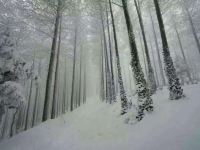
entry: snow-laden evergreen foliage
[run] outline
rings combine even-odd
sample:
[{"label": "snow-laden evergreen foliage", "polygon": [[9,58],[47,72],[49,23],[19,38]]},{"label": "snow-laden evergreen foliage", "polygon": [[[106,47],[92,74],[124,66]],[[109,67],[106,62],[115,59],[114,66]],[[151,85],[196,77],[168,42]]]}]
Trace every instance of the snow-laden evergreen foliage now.
[{"label": "snow-laden evergreen foliage", "polygon": [[26,68],[25,70],[25,62],[21,59],[16,57],[15,47],[14,42],[11,37],[10,28],[8,27],[2,27],[0,31],[0,109],[0,122],[1,124],[3,114],[5,113],[5,109],[18,109],[18,108],[24,101],[24,96],[22,83],[30,74]]}]

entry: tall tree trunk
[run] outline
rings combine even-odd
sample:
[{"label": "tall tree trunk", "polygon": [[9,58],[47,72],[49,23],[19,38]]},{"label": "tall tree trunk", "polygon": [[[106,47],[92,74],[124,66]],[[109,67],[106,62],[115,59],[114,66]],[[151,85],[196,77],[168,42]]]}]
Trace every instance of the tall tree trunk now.
[{"label": "tall tree trunk", "polygon": [[10,136],[11,138],[15,133],[13,132],[16,132],[16,126],[14,130],[14,126],[16,121],[16,117],[18,113],[19,109],[18,111],[18,108],[16,108],[15,112],[14,112],[11,125]]},{"label": "tall tree trunk", "polygon": [[155,75],[156,79],[155,77],[157,84],[157,86],[159,86],[159,82],[157,70],[155,59],[154,52],[153,53],[153,48],[151,40],[150,41],[150,45],[152,57],[154,68]]},{"label": "tall tree trunk", "polygon": [[105,73],[106,89],[106,102],[110,101],[111,93],[110,94],[111,90],[111,78],[110,74],[111,75],[109,67],[108,56],[107,48],[107,44],[105,30],[103,16],[102,11],[102,7],[100,3],[100,8],[101,12],[100,14],[102,27],[103,37],[104,43],[104,47],[105,63]]},{"label": "tall tree trunk", "polygon": [[134,34],[130,17],[128,10],[127,4],[127,0],[122,0],[123,9],[126,22],[128,32],[130,48],[131,52],[131,66],[133,70],[136,83],[137,87],[138,99],[138,105],[139,105],[138,109],[138,113],[136,117],[137,120],[139,121],[143,118],[144,114],[144,110],[151,111],[153,111],[153,107],[152,104],[153,102],[150,96],[150,93],[148,87],[147,89],[147,84],[143,74],[139,60],[136,43],[135,44],[135,39]]},{"label": "tall tree trunk", "polygon": [[181,87],[180,82],[176,74],[176,71],[171,57],[170,54],[169,48],[165,31],[165,29],[162,16],[161,13],[160,7],[158,1],[159,0],[154,0],[154,3],[156,10],[157,17],[160,29],[161,36],[162,40],[163,48],[163,54],[165,65],[166,70],[165,71],[168,78],[169,88],[170,94],[170,98],[171,100],[178,99],[182,98],[184,94],[183,93],[183,89]]},{"label": "tall tree trunk", "polygon": [[145,74],[147,78],[148,76],[148,72],[147,69],[148,71],[147,67],[146,58],[145,60],[146,56],[145,58],[145,52],[142,41],[142,37],[140,33],[139,36],[140,38],[140,42],[142,53],[144,65],[144,74],[145,72],[144,76]]},{"label": "tall tree trunk", "polygon": [[57,39],[59,26],[59,22],[61,5],[61,0],[58,0],[58,3],[56,17],[54,28],[54,33],[52,43],[50,58],[49,66],[48,71],[46,86],[45,97],[44,105],[43,116],[42,120],[45,121],[50,118],[51,112],[51,94],[53,86],[53,81],[54,81],[53,79],[54,67],[56,56],[56,51]]},{"label": "tall tree trunk", "polygon": [[86,67],[86,53],[84,53],[84,75],[83,73],[84,77],[84,81],[83,85],[84,83],[83,94],[83,102],[85,105],[87,98],[87,88],[86,90],[87,86],[87,83],[86,78],[87,80],[86,75],[86,70],[87,72]]},{"label": "tall tree trunk", "polygon": [[75,80],[76,65],[76,61],[77,49],[77,32],[78,28],[76,23],[75,31],[74,44],[74,52],[73,67],[72,81],[72,85],[71,88],[72,86],[71,95],[70,110],[71,111],[73,111],[74,107],[74,94]]},{"label": "tall tree trunk", "polygon": [[137,13],[139,20],[140,28],[141,28],[143,40],[144,44],[146,57],[148,68],[148,77],[149,83],[150,93],[153,94],[156,92],[157,86],[156,88],[156,83],[154,73],[151,62],[149,53],[149,49],[147,43],[145,32],[144,27],[143,20],[140,8],[140,4],[136,1],[138,0],[134,0]]},{"label": "tall tree trunk", "polygon": [[158,41],[157,37],[154,23],[150,8],[150,5],[148,11],[149,9],[149,11],[151,22],[152,25],[154,38],[155,42],[157,55],[158,61],[160,72],[160,73],[162,80],[162,85],[165,86],[166,84],[165,76],[164,75],[164,71],[161,59],[161,57],[159,49]]},{"label": "tall tree trunk", "polygon": [[[25,125],[25,130],[27,130],[29,126],[30,120],[29,121],[30,117],[29,119],[30,115],[29,117],[30,110],[31,100],[33,88],[33,85],[34,77],[31,77],[30,89],[29,94],[27,106],[26,112]],[[32,66],[32,70],[34,73],[35,63],[35,51],[34,53],[34,57]]]},{"label": "tall tree trunk", "polygon": [[38,76],[37,80],[35,84],[36,84],[36,87],[35,100],[33,112],[33,116],[32,127],[37,123],[38,107],[39,103],[39,93],[40,87],[38,79],[41,75],[41,61],[39,62],[38,71]]},{"label": "tall tree trunk", "polygon": [[126,112],[127,114],[128,104],[128,103],[124,87],[122,76],[121,70],[120,59],[118,47],[117,37],[115,25],[114,17],[113,13],[111,0],[109,0],[109,3],[111,15],[113,29],[114,39],[115,47],[116,59],[118,74],[118,81],[120,89],[121,106],[121,115],[125,114]]},{"label": "tall tree trunk", "polygon": [[62,30],[62,16],[60,13],[59,24],[59,33],[58,44],[57,57],[56,62],[55,75],[54,86],[53,95],[52,110],[51,115],[51,119],[54,119],[56,116],[56,101],[58,101],[58,86],[59,82],[58,81],[59,75],[60,57],[61,44]]},{"label": "tall tree trunk", "polygon": [[81,100],[82,96],[81,98],[82,94],[82,58],[83,60],[82,56],[83,58],[82,53],[83,47],[81,44],[80,55],[80,65],[79,72],[80,70],[79,77],[79,92],[78,96],[79,94],[78,99],[78,105],[80,108],[81,102]]},{"label": "tall tree trunk", "polygon": [[101,40],[100,38],[101,42],[101,50],[102,48],[101,55],[101,96],[103,102],[105,99],[105,85],[104,70],[104,51],[103,38],[101,33]]},{"label": "tall tree trunk", "polygon": [[87,89],[86,91],[87,86],[86,79],[86,67],[84,67],[84,87],[83,94],[84,92],[83,99],[83,103],[86,103],[87,93]]},{"label": "tall tree trunk", "polygon": [[105,65],[106,79],[106,101],[109,102],[110,102],[112,95],[112,94],[111,90],[112,92],[111,87],[111,75],[109,65],[109,61],[107,49],[108,48],[104,49],[105,53],[104,51],[105,55],[105,63],[106,67]]},{"label": "tall tree trunk", "polygon": [[113,56],[112,51],[111,38],[110,33],[109,18],[107,4],[106,2],[106,11],[107,25],[108,33],[108,37],[109,41],[108,39],[109,43],[108,41],[109,45],[110,57],[110,64],[111,68],[110,66],[111,76],[111,95],[112,93],[111,97],[111,101],[110,101],[111,103],[116,101],[116,97],[115,86],[114,76],[113,63]]},{"label": "tall tree trunk", "polygon": [[63,103],[63,106],[64,104],[62,111],[63,115],[66,111],[66,108],[68,108],[68,106],[66,106],[66,101],[67,97],[66,99],[66,94],[67,88],[66,90],[67,86],[67,58],[65,58],[65,69],[64,74],[64,78],[63,82],[64,80],[63,94],[63,101],[62,99]]}]

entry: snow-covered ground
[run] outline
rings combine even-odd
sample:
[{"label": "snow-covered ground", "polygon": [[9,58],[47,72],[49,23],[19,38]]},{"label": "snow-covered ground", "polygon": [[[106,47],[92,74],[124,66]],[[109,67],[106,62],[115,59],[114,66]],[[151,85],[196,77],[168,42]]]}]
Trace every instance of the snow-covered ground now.
[{"label": "snow-covered ground", "polygon": [[99,102],[99,101],[90,99],[87,104],[76,110],[72,113],[63,116],[57,119],[48,121],[28,131],[22,133],[0,143],[0,150],[200,150],[200,85],[195,85],[191,86],[188,86],[184,88],[187,97],[178,101],[172,101],[168,100],[168,90],[158,91],[154,98],[155,111],[151,114],[146,115],[144,119],[140,122],[132,125],[124,123],[124,118],[119,116],[120,110],[120,104],[116,104],[113,106]]}]

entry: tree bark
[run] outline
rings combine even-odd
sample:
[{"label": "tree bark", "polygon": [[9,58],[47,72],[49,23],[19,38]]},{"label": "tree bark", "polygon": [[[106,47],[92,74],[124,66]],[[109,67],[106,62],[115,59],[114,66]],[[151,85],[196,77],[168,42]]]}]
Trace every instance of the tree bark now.
[{"label": "tree bark", "polygon": [[44,105],[43,116],[42,120],[45,121],[50,118],[51,112],[51,95],[53,83],[53,79],[54,67],[56,56],[56,50],[57,40],[59,25],[60,14],[61,4],[61,0],[58,0],[58,4],[57,8],[56,17],[54,28],[54,33],[52,43],[50,58],[49,66],[48,71],[46,86],[45,97]]},{"label": "tree bark", "polygon": [[62,30],[62,16],[60,13],[59,22],[59,35],[58,42],[57,57],[56,62],[55,75],[54,86],[53,95],[52,110],[51,115],[51,119],[54,119],[56,116],[56,101],[58,101],[58,86],[59,82],[58,81],[59,75],[60,57],[61,44]]},{"label": "tree bark", "polygon": [[[25,130],[27,130],[29,125],[29,114],[31,102],[32,93],[33,87],[33,83],[34,79],[35,78],[31,77],[30,89],[29,94],[27,106],[26,112],[25,125]],[[34,53],[34,57],[32,66],[32,70],[34,73],[35,63],[35,51]]]},{"label": "tree bark", "polygon": [[180,82],[176,74],[176,70],[175,68],[171,57],[170,54],[168,43],[165,31],[165,29],[162,16],[161,13],[160,7],[158,1],[159,0],[154,0],[154,3],[156,10],[157,17],[160,29],[160,31],[163,47],[163,54],[165,65],[166,70],[165,71],[168,78],[169,88],[170,94],[170,98],[171,100],[178,99],[182,98],[184,96],[183,91],[183,89],[181,87]]},{"label": "tree bark", "polygon": [[[108,13],[107,2],[106,5],[106,13],[107,23],[108,35],[109,43],[108,41],[109,45],[110,57],[110,64],[111,78],[111,95],[112,93],[110,103],[114,102],[116,101],[116,97],[115,84],[114,76],[113,63],[113,57],[112,53],[111,38],[110,33],[109,18]],[[110,11],[112,11],[111,9],[110,7]]]},{"label": "tree bark", "polygon": [[73,67],[72,82],[72,87],[71,96],[70,111],[73,111],[74,107],[74,94],[75,80],[76,65],[76,59],[77,51],[76,53],[77,49],[77,32],[78,28],[76,23],[75,31],[74,44],[74,52]]},{"label": "tree bark", "polygon": [[153,107],[152,104],[153,102],[150,96],[150,93],[148,87],[147,89],[147,84],[143,74],[139,60],[137,48],[135,40],[134,34],[130,17],[128,10],[127,4],[127,0],[122,0],[123,9],[126,22],[129,39],[130,48],[131,52],[131,66],[133,70],[136,83],[137,87],[138,99],[138,105],[139,105],[138,109],[138,113],[136,117],[137,120],[139,121],[143,118],[144,114],[144,110],[151,111],[153,111]]},{"label": "tree bark", "polygon": [[127,114],[128,108],[128,103],[125,90],[124,87],[124,85],[122,77],[121,68],[120,59],[118,47],[117,35],[116,33],[115,22],[113,13],[111,0],[109,0],[110,11],[111,15],[112,23],[113,31],[114,39],[115,47],[116,59],[118,74],[118,81],[120,90],[121,106],[121,115],[125,114],[126,112]]},{"label": "tree bark", "polygon": [[100,13],[102,28],[103,36],[104,44],[104,48],[105,64],[105,74],[106,90],[106,102],[110,101],[111,97],[111,81],[110,83],[111,78],[110,74],[111,74],[110,72],[108,59],[107,44],[105,30],[103,16],[102,11],[102,7],[100,3],[100,9],[101,13]]},{"label": "tree bark", "polygon": [[156,88],[156,83],[154,73],[151,62],[149,53],[149,49],[147,43],[145,32],[144,27],[143,20],[140,8],[140,4],[136,1],[138,0],[134,0],[137,13],[139,20],[139,22],[142,33],[143,40],[145,49],[144,49],[145,51],[147,63],[148,69],[148,77],[149,83],[150,93],[153,94],[156,92],[157,86]]},{"label": "tree bark", "polygon": [[158,76],[157,69],[155,59],[154,52],[153,51],[153,47],[151,42],[150,40],[150,45],[151,51],[153,62],[155,73],[156,78],[155,78],[157,83],[157,87],[159,84]]},{"label": "tree bark", "polygon": [[67,109],[65,109],[69,107],[67,105],[66,107],[66,102],[67,101],[66,98],[67,100],[66,95],[67,88],[66,90],[67,86],[67,58],[65,58],[65,69],[64,74],[64,78],[63,82],[64,80],[63,94],[63,101],[62,99],[63,103],[64,107],[63,105],[64,109],[63,107],[62,111],[63,115],[65,113]]}]

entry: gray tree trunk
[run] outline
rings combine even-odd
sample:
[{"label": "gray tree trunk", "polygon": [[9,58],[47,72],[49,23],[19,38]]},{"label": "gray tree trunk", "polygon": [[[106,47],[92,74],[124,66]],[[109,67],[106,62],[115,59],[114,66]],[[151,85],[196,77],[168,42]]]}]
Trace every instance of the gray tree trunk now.
[{"label": "gray tree trunk", "polygon": [[72,85],[71,88],[72,86],[71,95],[70,110],[71,111],[73,111],[74,107],[74,92],[75,82],[75,78],[76,64],[76,59],[77,51],[76,53],[77,49],[77,32],[78,28],[76,23],[75,31],[74,44],[74,52],[73,67],[72,81]]},{"label": "gray tree trunk", "polygon": [[58,0],[58,3],[56,17],[54,28],[54,33],[52,43],[50,58],[49,66],[48,71],[46,86],[45,97],[44,105],[43,116],[42,120],[45,121],[50,118],[51,112],[51,94],[53,86],[53,81],[54,81],[53,79],[54,67],[56,56],[56,51],[57,39],[59,26],[59,22],[61,5],[61,0]]},{"label": "gray tree trunk", "polygon": [[121,69],[120,59],[118,47],[117,37],[115,25],[114,17],[113,13],[111,0],[109,0],[109,3],[111,15],[112,23],[114,38],[115,47],[116,59],[117,66],[118,76],[118,81],[120,90],[121,106],[121,115],[122,115],[126,113],[127,113],[128,109],[128,103],[125,90],[124,87],[122,76]]},{"label": "gray tree trunk", "polygon": [[[109,21],[109,17],[108,13],[107,4],[106,5],[106,14],[107,22],[108,36],[109,41],[108,39],[109,46],[110,56],[110,64],[111,78],[111,98],[110,103],[114,102],[116,101],[116,97],[115,84],[114,76],[113,63],[113,59],[112,48],[111,41],[110,30]],[[112,11],[111,9],[110,11]]]},{"label": "gray tree trunk", "polygon": [[182,98],[184,96],[183,91],[183,89],[181,87],[180,82],[176,74],[176,70],[175,68],[171,57],[170,54],[168,43],[165,31],[165,29],[161,12],[160,7],[158,1],[159,0],[154,0],[154,3],[156,10],[157,17],[160,29],[161,36],[162,40],[163,48],[163,54],[165,65],[166,70],[165,71],[168,78],[169,88],[170,94],[170,98],[171,100],[178,99]]},{"label": "gray tree trunk", "polygon": [[137,13],[139,20],[139,22],[142,33],[143,40],[144,44],[146,57],[148,69],[148,77],[149,83],[150,93],[153,94],[155,93],[157,88],[156,83],[156,82],[153,69],[152,66],[149,53],[149,50],[146,38],[144,27],[143,20],[140,8],[140,4],[136,1],[138,0],[134,0]]},{"label": "gray tree trunk", "polygon": [[58,81],[59,75],[60,57],[61,44],[62,30],[62,16],[60,13],[59,22],[59,35],[58,42],[57,57],[56,62],[55,75],[54,86],[53,95],[52,110],[51,115],[51,119],[54,119],[56,116],[56,101],[58,101],[58,86],[59,82]]},{"label": "gray tree trunk", "polygon": [[153,107],[152,104],[153,102],[150,96],[150,93],[148,87],[147,89],[147,84],[142,71],[139,59],[138,54],[136,43],[131,21],[130,16],[128,11],[127,0],[122,0],[123,9],[126,22],[129,39],[130,48],[131,52],[131,66],[133,70],[136,83],[137,87],[138,99],[138,105],[139,105],[138,109],[138,113],[136,117],[137,120],[139,121],[143,118],[144,114],[144,110],[151,111],[153,111]]}]

